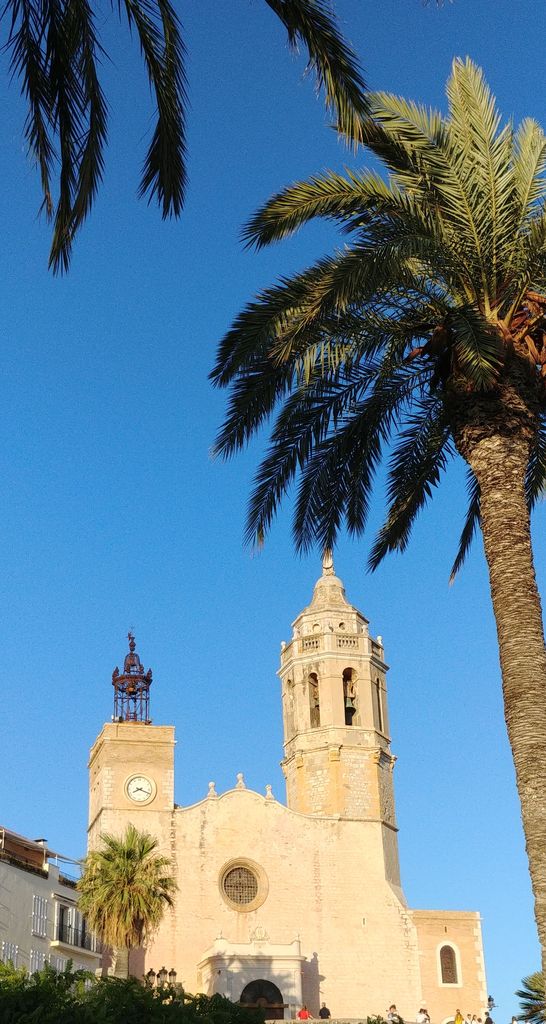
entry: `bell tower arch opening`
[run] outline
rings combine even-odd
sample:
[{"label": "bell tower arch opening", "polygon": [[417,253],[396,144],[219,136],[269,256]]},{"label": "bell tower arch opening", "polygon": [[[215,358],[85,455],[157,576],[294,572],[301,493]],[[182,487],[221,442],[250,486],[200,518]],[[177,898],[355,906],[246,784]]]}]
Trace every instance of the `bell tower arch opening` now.
[{"label": "bell tower arch opening", "polygon": [[319,728],[321,723],[320,714],[320,703],[319,680],[316,672],[310,672],[308,676],[308,689],[310,713],[310,724],[311,728]]},{"label": "bell tower arch opening", "polygon": [[294,683],[292,679],[288,678],[284,687],[283,698],[283,707],[284,729],[287,740],[295,735],[295,710],[294,687]]},{"label": "bell tower arch opening", "polygon": [[352,726],[359,723],[354,721],[357,711],[357,696],[356,673],[353,668],[349,667],[344,669],[342,674],[345,724],[347,726]]},{"label": "bell tower arch opening", "polygon": [[377,676],[373,683],[374,716],[375,726],[380,733],[385,733],[384,724],[382,700],[381,685],[381,680]]}]

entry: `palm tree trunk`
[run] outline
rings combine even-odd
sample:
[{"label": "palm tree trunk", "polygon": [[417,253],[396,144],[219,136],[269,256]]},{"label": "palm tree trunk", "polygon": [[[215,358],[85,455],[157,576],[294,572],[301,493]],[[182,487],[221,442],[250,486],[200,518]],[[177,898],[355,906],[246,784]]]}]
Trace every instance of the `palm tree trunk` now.
[{"label": "palm tree trunk", "polygon": [[540,598],[537,587],[532,554],[529,513],[524,490],[525,475],[529,459],[529,436],[524,432],[505,431],[502,435],[483,431],[483,420],[480,428],[463,429],[457,438],[457,445],[474,472],[480,485],[482,529],[499,644],[505,715],[514,762],[535,903],[535,913],[542,950],[542,969],[546,971],[546,654]]},{"label": "palm tree trunk", "polygon": [[129,977],[129,949],[126,947],[116,947],[113,951],[113,976],[117,978],[126,979]]}]

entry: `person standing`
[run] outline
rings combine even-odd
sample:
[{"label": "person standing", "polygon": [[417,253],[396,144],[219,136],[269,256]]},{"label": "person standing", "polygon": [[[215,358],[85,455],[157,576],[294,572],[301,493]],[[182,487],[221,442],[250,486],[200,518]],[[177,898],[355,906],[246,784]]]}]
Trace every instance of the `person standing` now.
[{"label": "person standing", "polygon": [[430,1024],[430,1017],[425,1007],[421,1007],[416,1017],[416,1024]]},{"label": "person standing", "polygon": [[325,1002],[323,1002],[319,1011],[319,1017],[324,1020],[331,1018],[331,1013]]},{"label": "person standing", "polygon": [[395,1004],[391,1004],[388,1011],[387,1016],[387,1021],[391,1024],[404,1024],[403,1019],[398,1012]]},{"label": "person standing", "polygon": [[298,1019],[303,1020],[309,1020],[312,1016],[305,1003],[300,1010],[297,1015]]},{"label": "person standing", "polygon": [[454,1024],[464,1024],[464,1020],[461,1012],[459,1008],[458,1010],[457,1008],[456,1013],[454,1020]]}]

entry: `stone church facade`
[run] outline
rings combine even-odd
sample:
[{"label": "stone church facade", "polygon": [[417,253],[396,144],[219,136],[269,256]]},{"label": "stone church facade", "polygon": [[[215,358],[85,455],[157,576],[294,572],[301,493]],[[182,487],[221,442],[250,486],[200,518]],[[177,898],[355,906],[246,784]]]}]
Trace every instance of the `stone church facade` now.
[{"label": "stone church facade", "polygon": [[188,991],[218,992],[251,1005],[267,1005],[267,1016],[292,1018],[303,1003],[316,1015],[323,1000],[336,1017],[356,1018],[385,1012],[393,1002],[406,1020],[414,1020],[419,1007],[426,1006],[434,1024],[452,1021],[457,1007],[483,1017],[487,994],[479,913],[468,911],[413,910],[407,906],[400,879],[386,683],[387,668],[381,637],[371,638],[366,618],[349,602],[328,555],[310,603],[294,622],[292,639],[280,649],[287,805],[279,803],[268,786],[264,795],[248,790],[239,775],[234,789],[218,795],[212,782],[205,800],[184,808],[174,804],[174,727],[151,725],[147,704],[152,673],[145,674],[132,639],[122,674],[114,670],[115,720],[105,725],[90,751],[89,848],[98,845],[100,832],[121,833],[129,822],[158,836],[161,851],[172,859],[180,891],[175,909],[168,911],[151,947],[134,955],[133,972],[174,968]]}]

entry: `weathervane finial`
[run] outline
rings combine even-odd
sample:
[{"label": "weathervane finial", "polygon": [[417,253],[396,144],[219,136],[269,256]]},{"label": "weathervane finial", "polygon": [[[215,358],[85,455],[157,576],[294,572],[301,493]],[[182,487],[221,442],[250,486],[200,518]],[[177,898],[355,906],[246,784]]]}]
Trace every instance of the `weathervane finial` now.
[{"label": "weathervane finial", "polygon": [[322,566],[322,575],[324,576],[335,575],[334,565],[333,560],[333,553],[331,548],[325,548],[323,553]]}]

